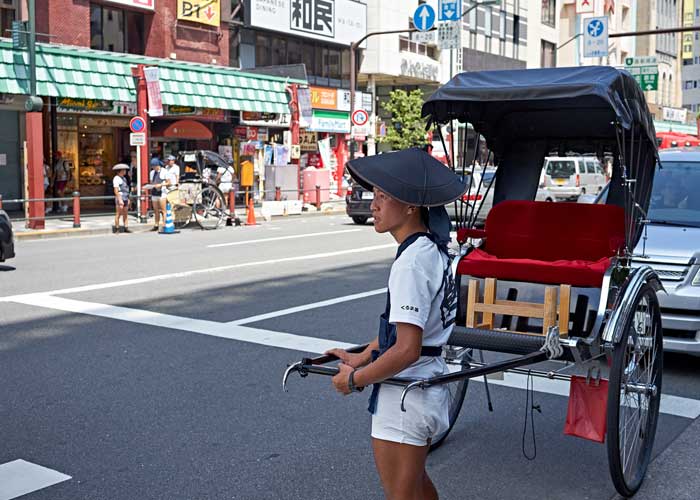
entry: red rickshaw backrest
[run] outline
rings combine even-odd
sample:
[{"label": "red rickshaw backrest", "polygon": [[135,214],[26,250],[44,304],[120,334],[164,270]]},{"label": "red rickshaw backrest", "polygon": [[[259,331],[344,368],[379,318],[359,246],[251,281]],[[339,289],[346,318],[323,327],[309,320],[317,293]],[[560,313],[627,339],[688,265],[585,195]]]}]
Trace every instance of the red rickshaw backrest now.
[{"label": "red rickshaw backrest", "polygon": [[609,205],[523,201],[502,201],[493,207],[487,216],[485,227],[487,235],[485,249],[488,253],[500,258],[532,259],[545,261],[566,260],[596,261],[604,257],[612,257],[625,241],[624,208]]}]

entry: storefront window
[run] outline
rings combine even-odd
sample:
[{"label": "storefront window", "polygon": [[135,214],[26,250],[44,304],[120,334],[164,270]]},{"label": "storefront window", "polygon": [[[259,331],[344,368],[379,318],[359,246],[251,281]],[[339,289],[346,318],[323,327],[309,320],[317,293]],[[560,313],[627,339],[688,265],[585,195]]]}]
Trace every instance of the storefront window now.
[{"label": "storefront window", "polygon": [[267,36],[258,34],[256,37],[256,43],[255,47],[256,53],[255,59],[256,57],[255,66],[261,67],[270,66],[271,57],[270,54],[270,41]]},{"label": "storefront window", "polygon": [[109,7],[91,3],[90,21],[91,39],[91,49],[140,54],[144,54],[144,23],[143,14]]},{"label": "storefront window", "polygon": [[16,20],[17,16],[17,8],[15,0],[3,0],[0,4],[0,36],[5,37],[11,37],[11,33],[8,31],[12,29],[12,22]]},{"label": "storefront window", "polygon": [[272,39],[271,58],[270,65],[274,66],[287,64],[287,44],[285,39],[276,37]]},{"label": "storefront window", "polygon": [[298,40],[290,39],[287,44],[287,64],[297,64],[302,63],[302,49],[301,44]]}]

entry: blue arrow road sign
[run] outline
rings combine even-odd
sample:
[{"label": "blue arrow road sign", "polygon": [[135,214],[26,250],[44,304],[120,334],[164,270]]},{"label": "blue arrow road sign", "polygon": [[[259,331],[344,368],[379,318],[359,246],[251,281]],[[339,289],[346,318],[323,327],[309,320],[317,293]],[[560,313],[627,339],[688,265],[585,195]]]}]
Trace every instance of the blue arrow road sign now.
[{"label": "blue arrow road sign", "polygon": [[439,21],[457,21],[461,14],[461,0],[439,0],[439,5],[438,9],[439,15]]},{"label": "blue arrow road sign", "polygon": [[423,4],[418,7],[414,13],[413,20],[414,24],[417,29],[421,31],[425,31],[430,30],[434,26],[436,17],[434,9],[430,6],[426,4]]},{"label": "blue arrow road sign", "polygon": [[584,57],[604,57],[608,56],[608,43],[609,39],[608,24],[608,17],[596,17],[584,19]]}]

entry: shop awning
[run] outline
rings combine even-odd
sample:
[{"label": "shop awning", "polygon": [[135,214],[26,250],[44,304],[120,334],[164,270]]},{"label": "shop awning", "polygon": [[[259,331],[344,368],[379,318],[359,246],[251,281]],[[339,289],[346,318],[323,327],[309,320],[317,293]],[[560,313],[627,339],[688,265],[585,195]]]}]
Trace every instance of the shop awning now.
[{"label": "shop awning", "polygon": [[[289,113],[288,98],[285,87],[288,80],[276,77],[249,74],[225,67],[114,53],[63,45],[37,44],[37,93],[42,96],[109,100],[132,102],[136,100],[131,68],[137,64],[157,65],[160,69],[162,99],[164,104],[241,111],[276,113]],[[10,40],[0,40],[0,92],[12,94],[29,94],[28,54],[27,50],[13,50]],[[294,80],[289,83],[307,83]]]}]

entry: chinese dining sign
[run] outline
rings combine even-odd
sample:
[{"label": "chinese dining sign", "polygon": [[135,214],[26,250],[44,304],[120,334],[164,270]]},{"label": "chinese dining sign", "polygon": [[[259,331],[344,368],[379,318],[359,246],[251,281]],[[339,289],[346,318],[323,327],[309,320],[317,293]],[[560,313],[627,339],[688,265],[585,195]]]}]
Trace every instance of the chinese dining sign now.
[{"label": "chinese dining sign", "polygon": [[251,0],[250,25],[299,36],[329,41],[335,43],[346,45],[358,40],[366,34],[367,24],[367,7],[366,2],[353,0]]}]

